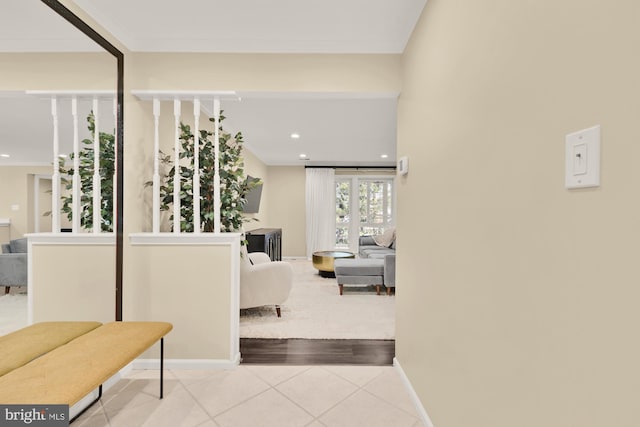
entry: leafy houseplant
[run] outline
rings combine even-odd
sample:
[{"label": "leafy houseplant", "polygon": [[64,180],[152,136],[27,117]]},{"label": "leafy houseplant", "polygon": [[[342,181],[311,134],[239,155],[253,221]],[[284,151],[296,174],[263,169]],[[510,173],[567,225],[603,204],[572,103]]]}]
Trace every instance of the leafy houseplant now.
[{"label": "leafy houseplant", "polygon": [[[248,182],[244,174],[244,165],[242,156],[243,138],[240,131],[233,136],[219,126],[219,144],[220,164],[219,168],[221,189],[221,232],[239,231],[244,221],[243,214],[243,207],[246,202],[245,194],[260,182],[258,181]],[[214,214],[216,207],[214,203],[214,176],[215,166],[213,133],[206,130],[200,130],[199,141],[199,154],[201,231],[214,233]],[[183,164],[179,164],[180,188],[180,227],[182,232],[194,232],[193,190],[194,136],[189,125],[180,123],[180,131],[181,151],[179,156]],[[172,157],[161,152],[160,163],[171,167],[167,174],[161,178],[160,194],[162,211],[168,211],[174,200],[174,177],[175,167]],[[173,225],[173,213],[171,213],[170,220]],[[147,182],[145,186],[151,186],[153,182]],[[220,116],[220,123],[224,120],[224,116]]]},{"label": "leafy houseplant", "polygon": [[[91,133],[91,139],[84,139],[79,154],[79,169],[81,193],[80,208],[80,224],[83,229],[93,229],[93,188],[94,158],[95,118],[92,111],[87,117],[88,128]],[[115,138],[113,134],[99,132],[100,144],[100,162],[99,169],[101,180],[101,232],[113,232],[113,178],[115,170]],[[72,210],[73,200],[72,188],[74,171],[73,166],[65,169],[65,161],[61,158],[60,167],[61,181],[68,193],[62,196],[62,212],[67,214],[67,218],[71,221],[73,214]],[[74,160],[74,154],[70,153],[69,159]]]}]

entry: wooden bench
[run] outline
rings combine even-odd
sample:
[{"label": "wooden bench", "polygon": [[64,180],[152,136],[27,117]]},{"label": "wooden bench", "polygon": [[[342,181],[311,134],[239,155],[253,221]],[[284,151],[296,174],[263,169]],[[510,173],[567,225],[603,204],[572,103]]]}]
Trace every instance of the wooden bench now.
[{"label": "wooden bench", "polygon": [[[100,399],[102,392],[102,384],[135,359],[159,340],[161,345],[160,366],[160,398],[163,398],[163,346],[164,336],[173,328],[169,322],[114,322],[101,325],[96,322],[48,322],[31,326],[0,338],[0,357],[12,350],[5,344],[18,343],[13,349],[23,355],[12,357],[16,360],[11,363],[0,362],[0,368],[5,365],[9,370],[0,377],[0,404],[66,404],[70,407],[97,389],[99,390],[98,396],[87,408]],[[36,343],[36,336],[50,335],[48,342]]]}]

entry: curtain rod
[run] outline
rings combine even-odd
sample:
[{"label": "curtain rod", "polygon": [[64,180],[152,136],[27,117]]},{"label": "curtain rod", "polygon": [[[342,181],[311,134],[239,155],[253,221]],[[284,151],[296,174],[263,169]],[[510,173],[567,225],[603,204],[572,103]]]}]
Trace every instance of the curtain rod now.
[{"label": "curtain rod", "polygon": [[345,169],[353,169],[357,170],[364,169],[379,169],[396,170],[396,166],[337,166],[339,165],[332,166],[328,166],[324,165],[320,166],[305,165],[305,169],[310,168],[318,168]]}]

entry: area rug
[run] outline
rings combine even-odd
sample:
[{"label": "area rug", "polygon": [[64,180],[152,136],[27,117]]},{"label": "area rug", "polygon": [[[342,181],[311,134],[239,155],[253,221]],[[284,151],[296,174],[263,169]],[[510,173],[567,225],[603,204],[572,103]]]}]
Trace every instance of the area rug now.
[{"label": "area rug", "polygon": [[[27,294],[25,293],[8,294],[0,296],[0,336],[14,331],[26,326],[27,324]],[[2,287],[2,292],[4,292],[4,287]]]},{"label": "area rug", "polygon": [[321,339],[395,339],[395,296],[387,296],[383,289],[380,296],[376,295],[374,286],[349,287],[345,286],[344,295],[340,297],[336,280],[319,276],[310,261],[304,260],[285,261],[290,263],[294,270],[294,282],[292,291],[287,301],[281,305],[282,317],[277,318],[274,307],[263,307],[241,310],[240,319],[240,338],[298,338]]}]

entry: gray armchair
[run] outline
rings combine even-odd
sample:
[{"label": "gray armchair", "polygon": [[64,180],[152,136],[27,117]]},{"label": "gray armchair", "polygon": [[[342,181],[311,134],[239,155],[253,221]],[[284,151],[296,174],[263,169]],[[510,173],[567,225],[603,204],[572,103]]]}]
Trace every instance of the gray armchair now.
[{"label": "gray armchair", "polygon": [[27,238],[13,240],[8,244],[2,244],[2,254],[0,254],[0,286],[5,286],[5,294],[8,294],[11,286],[27,286]]}]

